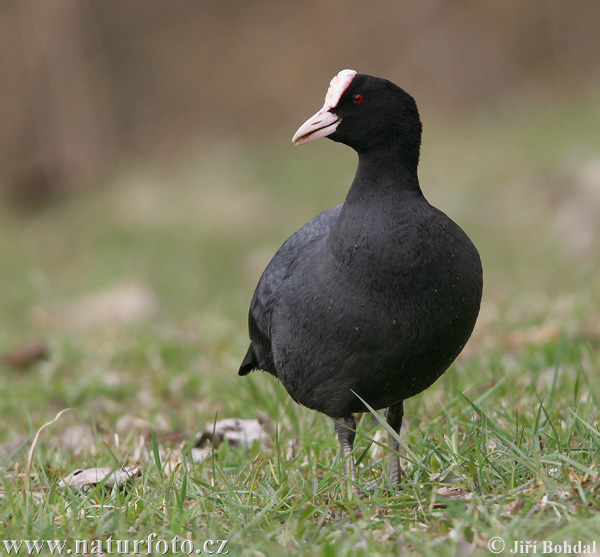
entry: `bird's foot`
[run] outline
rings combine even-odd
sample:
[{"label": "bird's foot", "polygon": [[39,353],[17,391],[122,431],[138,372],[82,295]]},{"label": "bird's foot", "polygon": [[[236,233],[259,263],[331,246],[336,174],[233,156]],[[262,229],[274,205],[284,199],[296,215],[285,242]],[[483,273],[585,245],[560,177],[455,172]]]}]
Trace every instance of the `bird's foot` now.
[{"label": "bird's foot", "polygon": [[359,487],[355,485],[352,486],[352,490],[357,497],[364,498],[372,496],[378,492],[384,492],[392,496],[403,489],[399,481],[395,483],[391,483],[387,481],[384,481],[383,476],[369,481]]},{"label": "bird's foot", "polygon": [[377,478],[369,481],[363,487],[364,492],[369,493],[367,494],[372,495],[379,489],[381,482],[381,478]]}]

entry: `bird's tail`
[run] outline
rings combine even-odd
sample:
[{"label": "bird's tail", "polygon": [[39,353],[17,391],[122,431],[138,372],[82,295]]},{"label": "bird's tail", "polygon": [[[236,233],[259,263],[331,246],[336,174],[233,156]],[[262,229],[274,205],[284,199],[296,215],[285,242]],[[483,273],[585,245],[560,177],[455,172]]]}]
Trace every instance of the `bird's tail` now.
[{"label": "bird's tail", "polygon": [[246,354],[239,369],[238,375],[243,376],[248,374],[252,371],[257,369],[258,363],[256,356],[253,350],[252,345],[250,345]]}]

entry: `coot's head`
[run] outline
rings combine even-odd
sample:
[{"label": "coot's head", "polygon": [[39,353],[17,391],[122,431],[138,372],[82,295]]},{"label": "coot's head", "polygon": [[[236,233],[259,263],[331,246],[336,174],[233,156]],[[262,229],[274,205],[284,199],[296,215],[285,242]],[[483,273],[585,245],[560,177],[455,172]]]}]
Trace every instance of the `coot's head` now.
[{"label": "coot's head", "polygon": [[324,137],[346,144],[360,153],[380,149],[387,149],[416,151],[417,163],[422,128],[416,104],[413,98],[401,88],[387,80],[357,73],[353,70],[344,70],[332,79],[326,97],[324,106],[298,129],[292,140],[297,145],[308,143]]}]

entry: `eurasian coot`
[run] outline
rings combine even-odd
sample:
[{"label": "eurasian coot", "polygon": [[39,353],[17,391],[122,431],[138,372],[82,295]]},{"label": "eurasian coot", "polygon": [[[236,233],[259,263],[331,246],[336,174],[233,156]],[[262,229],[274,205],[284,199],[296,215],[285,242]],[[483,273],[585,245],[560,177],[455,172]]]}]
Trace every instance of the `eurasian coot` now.
[{"label": "eurasian coot", "polygon": [[[297,146],[325,137],[352,147],[358,154],[358,169],[344,203],[321,212],[293,235],[279,249],[261,276],[252,300],[249,315],[250,346],[238,372],[242,376],[258,368],[278,377],[294,401],[332,417],[343,453],[350,458],[353,489],[359,493],[352,453],[356,424],[353,413],[367,411],[362,399],[375,409],[387,408],[386,417],[391,427],[399,434],[403,413],[403,401],[429,387],[453,362],[471,335],[479,310],[482,291],[482,269],[478,252],[461,228],[424,198],[417,175],[422,127],[415,101],[409,94],[389,81],[343,69],[330,83],[323,108],[300,127],[292,139]],[[401,478],[397,441],[390,436],[391,451],[389,473],[391,482],[398,484]]]}]

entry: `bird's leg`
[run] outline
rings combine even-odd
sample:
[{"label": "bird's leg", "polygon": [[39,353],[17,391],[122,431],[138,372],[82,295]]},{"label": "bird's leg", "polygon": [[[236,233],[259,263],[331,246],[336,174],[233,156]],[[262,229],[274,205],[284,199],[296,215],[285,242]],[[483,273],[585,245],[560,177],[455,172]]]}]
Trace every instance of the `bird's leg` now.
[{"label": "bird's leg", "polygon": [[[399,485],[402,477],[404,473],[400,465],[400,462],[398,454],[399,448],[399,442],[391,435],[389,435],[389,446],[391,450],[388,463],[388,472],[390,483],[393,485]],[[403,410],[403,403],[402,401],[387,408],[385,414],[388,423],[399,436],[400,433],[404,411]]]},{"label": "bird's leg", "polygon": [[354,458],[352,453],[355,436],[356,422],[353,416],[349,416],[335,419],[335,428],[344,459],[344,470],[346,475],[348,475],[348,462],[350,467],[350,475],[352,491],[357,495],[362,495],[361,490],[356,486],[357,478],[357,473]]}]

